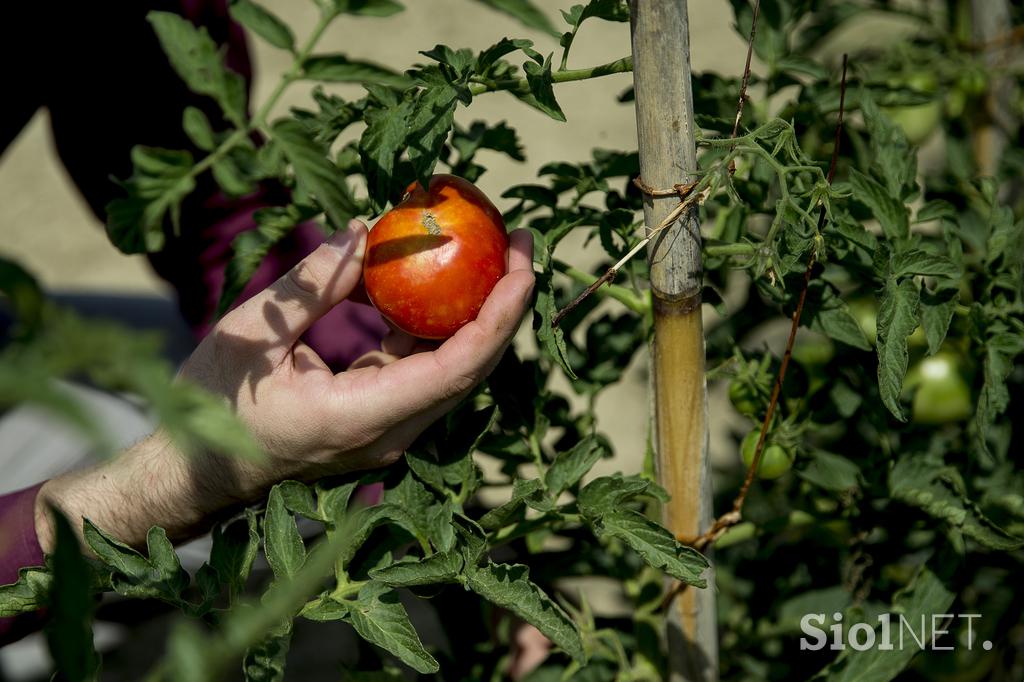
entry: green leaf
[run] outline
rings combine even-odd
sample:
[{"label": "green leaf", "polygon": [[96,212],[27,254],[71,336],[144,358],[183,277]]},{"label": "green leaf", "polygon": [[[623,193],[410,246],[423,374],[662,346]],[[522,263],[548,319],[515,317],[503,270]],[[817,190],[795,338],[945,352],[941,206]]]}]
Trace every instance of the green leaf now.
[{"label": "green leaf", "polygon": [[161,250],[165,244],[164,219],[170,213],[173,229],[178,230],[180,204],[196,185],[192,176],[193,159],[189,152],[137,146],[131,152],[134,169],[132,176],[121,184],[129,196],[115,199],[107,204],[107,234],[112,243],[125,254],[153,252]]},{"label": "green leaf", "polygon": [[[537,332],[538,340],[548,355],[558,363],[570,379],[574,380],[578,378],[569,363],[567,350],[563,331],[561,327],[553,327],[552,322],[558,311],[555,301],[555,293],[551,273],[549,272],[537,276],[535,309],[536,315],[534,325]],[[543,235],[535,234],[535,239],[540,236],[538,242],[543,243]]]},{"label": "green leaf", "polygon": [[275,122],[272,128],[273,139],[277,142],[292,165],[296,178],[312,192],[317,201],[323,208],[334,229],[345,229],[349,220],[360,212],[359,208],[344,178],[326,156],[327,150],[315,142],[300,122],[290,119]]},{"label": "green leaf", "polygon": [[585,662],[586,657],[578,627],[563,609],[553,602],[544,591],[530,580],[528,567],[521,565],[498,564],[491,562],[481,568],[467,566],[466,581],[467,587],[489,601],[508,610],[533,625],[576,661],[580,663]]},{"label": "green leaf", "polygon": [[918,313],[920,305],[918,288],[913,280],[908,279],[898,283],[894,276],[890,276],[885,285],[877,318],[878,332],[876,346],[878,358],[878,380],[881,397],[884,404],[898,420],[907,421],[899,401],[908,362],[908,338],[918,326]]},{"label": "green leaf", "polygon": [[295,52],[295,40],[291,29],[277,17],[260,5],[248,0],[232,0],[229,8],[231,16],[242,25],[265,40],[274,47]]},{"label": "green leaf", "polygon": [[388,17],[404,10],[404,5],[394,0],[328,0],[332,5],[335,11],[345,14],[379,17]]},{"label": "green leaf", "polygon": [[179,619],[174,626],[167,643],[167,652],[165,660],[166,677],[175,680],[187,680],[191,682],[213,682],[213,678],[207,664],[206,652],[210,650],[210,641],[207,633],[200,630],[196,621],[188,619]]},{"label": "green leaf", "polygon": [[569,450],[558,453],[546,473],[545,481],[548,492],[551,496],[556,496],[578,483],[600,458],[609,456],[608,447],[594,436],[587,436]]},{"label": "green leaf", "polygon": [[577,498],[577,502],[582,513],[590,520],[598,520],[606,514],[620,511],[623,504],[631,499],[644,494],[650,495],[656,494],[652,489],[651,481],[636,475],[625,476],[619,473],[608,476],[603,476],[595,479],[582,488]]},{"label": "green leaf", "polygon": [[343,54],[326,54],[308,57],[302,64],[302,77],[307,80],[340,83],[373,83],[392,87],[405,88],[413,84],[411,79],[388,68],[371,62],[355,60],[351,60]]},{"label": "green leaf", "polygon": [[52,587],[53,575],[50,571],[41,567],[20,568],[17,582],[0,586],[0,618],[9,618],[19,614],[38,610],[46,606],[48,595]]},{"label": "green leaf", "polygon": [[237,128],[243,128],[245,124],[246,93],[244,80],[241,76],[226,69],[221,52],[204,27],[196,27],[180,15],[168,12],[152,11],[147,14],[147,19],[153,27],[161,45],[175,71],[193,92],[211,97],[217,101],[229,121]]},{"label": "green leaf", "polygon": [[358,484],[356,480],[331,487],[327,487],[321,482],[316,483],[316,495],[318,510],[322,516],[328,519],[329,524],[335,526],[341,526],[348,514],[350,499]]},{"label": "green leaf", "polygon": [[476,61],[476,72],[480,75],[485,76],[490,75],[492,68],[499,64],[499,60],[504,56],[517,50],[521,50],[531,58],[539,62],[543,62],[543,58],[537,52],[532,49],[533,44],[531,40],[502,38],[499,42],[480,52]]},{"label": "green leaf", "polygon": [[929,253],[919,249],[912,249],[894,254],[892,265],[894,274],[899,277],[918,275],[948,278],[960,277],[960,268],[946,256]]},{"label": "green leaf", "polygon": [[563,19],[570,25],[571,30],[561,36],[560,43],[564,50],[563,57],[563,65],[567,57],[576,34],[584,21],[589,18],[600,18],[608,21],[621,22],[629,21],[629,9],[627,3],[623,0],[591,0],[586,6],[580,5],[572,6],[569,11],[562,10]]},{"label": "green leaf", "polygon": [[1014,368],[1014,359],[1024,351],[1024,338],[1000,325],[990,332],[985,341],[982,364],[983,372],[983,384],[979,394],[975,417],[976,430],[979,444],[984,452],[989,452],[986,438],[996,419],[1009,407],[1010,395],[1006,382]]},{"label": "green leaf", "polygon": [[[920,650],[917,646],[895,647],[891,650],[884,650],[876,645],[861,652],[848,645],[835,661],[814,679],[826,679],[830,682],[859,682],[867,680],[874,682],[887,682],[897,676]],[[934,561],[921,567],[909,585],[895,594],[891,607],[886,610],[890,613],[897,613],[909,623],[921,623],[923,618],[931,618],[933,614],[947,613],[956,595],[947,585],[950,581],[949,574],[953,571],[948,567],[936,567]],[[877,631],[875,642],[882,638]],[[845,622],[848,631],[850,624]]]},{"label": "green leaf", "polygon": [[293,621],[289,619],[270,630],[266,637],[256,645],[249,647],[245,655],[242,668],[246,682],[279,682],[284,679],[285,665],[291,641],[293,626]]},{"label": "green leaf", "polygon": [[253,178],[250,174],[249,169],[235,156],[230,154],[216,160],[213,164],[211,170],[213,176],[218,185],[227,196],[235,198],[245,196],[254,192],[256,188]]},{"label": "green leaf", "polygon": [[543,64],[539,65],[534,62],[526,62],[523,67],[526,74],[526,78],[530,91],[530,95],[515,94],[522,100],[558,121],[565,122],[566,118],[555,98],[553,87],[551,54],[547,56]]},{"label": "green leaf", "polygon": [[476,0],[479,2],[495,10],[506,14],[514,18],[527,27],[539,30],[556,37],[559,35],[545,13],[528,0]]},{"label": "green leaf", "polygon": [[362,119],[367,102],[366,97],[349,103],[338,96],[325,94],[319,85],[313,91],[312,96],[318,107],[318,111],[314,112],[293,108],[291,111],[294,117],[305,125],[308,130],[313,134],[316,141],[329,147],[346,128]]},{"label": "green leaf", "polygon": [[77,535],[64,515],[54,509],[52,517],[54,521],[56,545],[50,558],[53,571],[53,579],[47,602],[48,622],[45,629],[51,655],[63,679],[74,680],[97,680],[100,661],[93,644],[93,614],[95,602],[90,582],[91,570],[81,552]]},{"label": "green leaf", "polygon": [[813,330],[821,332],[833,339],[862,350],[871,350],[871,345],[865,335],[863,330],[845,302],[838,295],[833,294],[822,297],[821,306],[810,311],[808,326]]},{"label": "green leaf", "polygon": [[945,288],[932,292],[926,289],[921,291],[921,324],[924,330],[928,344],[928,354],[932,355],[939,350],[945,338],[957,306],[959,302],[959,290],[955,288]]},{"label": "green leaf", "polygon": [[83,532],[86,542],[105,567],[112,571],[111,584],[114,590],[125,596],[137,598],[159,598],[174,604],[180,603],[180,594],[189,585],[189,576],[180,565],[163,529],[156,527],[150,529],[147,540],[150,555],[148,559],[135,550],[102,531],[87,519],[83,519]]},{"label": "green leaf", "polygon": [[306,551],[294,517],[288,510],[278,484],[271,489],[264,518],[264,540],[266,557],[273,571],[275,578],[279,580],[293,577],[305,561]]},{"label": "green leaf", "polygon": [[359,141],[359,152],[370,198],[376,210],[382,210],[391,195],[394,182],[394,171],[397,158],[404,148],[409,120],[412,114],[412,102],[403,99],[383,108],[376,107],[367,109],[365,113],[366,128]]},{"label": "green leaf", "polygon": [[408,120],[407,143],[407,153],[417,179],[423,187],[427,187],[443,146],[454,124],[454,112],[457,105],[459,94],[455,88],[444,85],[435,85],[422,91],[415,101],[412,113]]},{"label": "green leaf", "polygon": [[435,553],[425,558],[413,561],[398,561],[382,568],[370,570],[370,577],[375,580],[391,587],[406,587],[455,582],[462,570],[464,564],[462,556],[458,553],[453,551]]},{"label": "green leaf", "polygon": [[818,80],[827,80],[829,76],[829,72],[821,63],[810,58],[791,54],[778,61],[775,65],[776,71],[806,76]]},{"label": "green leaf", "polygon": [[6,299],[8,308],[14,319],[16,325],[6,333],[14,336],[31,333],[41,321],[45,299],[42,289],[31,273],[15,261],[0,256],[0,292]]},{"label": "green leaf", "polygon": [[621,540],[644,558],[648,564],[690,585],[703,588],[708,583],[700,576],[709,565],[708,561],[697,551],[678,542],[670,532],[638,512],[630,510],[616,510],[603,514],[593,525],[596,536],[600,538],[616,538]]},{"label": "green leaf", "polygon": [[955,221],[958,216],[958,212],[955,206],[946,200],[937,199],[926,202],[917,212],[915,218],[915,223],[920,223],[944,219]]},{"label": "green leaf", "polygon": [[878,182],[854,168],[850,168],[850,181],[855,199],[865,205],[879,222],[886,238],[893,242],[900,243],[909,237],[909,211],[902,201],[893,197]]},{"label": "green leaf", "polygon": [[458,489],[458,493],[467,498],[478,487],[480,477],[478,469],[471,455],[478,445],[481,438],[489,432],[496,418],[496,409],[493,405],[477,411],[471,401],[467,400],[435,425],[427,434],[406,451],[406,460],[415,475],[439,493],[446,496]]},{"label": "green leaf", "polygon": [[340,566],[347,566],[375,528],[386,523],[395,523],[408,531],[412,535],[416,536],[416,524],[412,519],[412,510],[406,510],[393,504],[380,504],[373,507],[364,507],[360,508],[350,515],[348,530],[348,539],[337,554],[337,561]]},{"label": "green leaf", "polygon": [[381,587],[371,584],[363,589],[356,600],[347,604],[350,621],[358,634],[366,640],[384,649],[421,674],[429,674],[438,672],[439,664],[424,648],[403,606],[394,591],[382,591]]},{"label": "green leaf", "polygon": [[848,459],[839,455],[816,449],[813,453],[813,457],[807,467],[796,472],[800,477],[824,489],[834,491],[847,491],[858,486],[861,479],[860,470],[856,464]]},{"label": "green leaf", "polygon": [[903,198],[904,192],[915,183],[917,154],[908,142],[901,128],[881,113],[867,88],[863,88],[860,93],[860,106],[869,134],[873,165],[878,168],[885,183],[888,196],[897,199]]},{"label": "green leaf", "polygon": [[243,591],[259,549],[260,540],[256,513],[251,509],[246,509],[242,517],[222,526],[215,527],[212,533],[212,546],[209,561],[200,570],[206,569],[214,572],[218,585],[227,585],[230,602],[234,602]]},{"label": "green leaf", "polygon": [[176,596],[189,586],[190,580],[188,573],[183,568],[172,544],[163,528],[154,525],[147,533],[147,550],[149,563],[160,577],[161,581],[167,585],[170,593]]},{"label": "green leaf", "polygon": [[319,211],[315,208],[298,205],[290,205],[286,207],[274,207],[258,209],[253,215],[257,229],[240,232],[232,241],[232,255],[226,267],[222,292],[218,303],[217,316],[223,316],[239,296],[270,250],[298,225],[313,218]]},{"label": "green leaf", "polygon": [[892,497],[912,506],[920,508],[934,518],[948,523],[966,536],[991,549],[1010,551],[1024,547],[1024,539],[1014,537],[999,527],[982,513],[979,507],[967,497],[962,476],[955,467],[945,465],[939,457],[916,453],[908,453],[899,458],[889,475],[889,487]]},{"label": "green leaf", "polygon": [[489,126],[483,121],[474,121],[468,130],[456,126],[451,141],[452,145],[459,154],[459,164],[470,161],[479,149],[489,149],[501,152],[517,161],[524,161],[523,149],[515,130],[509,126],[503,121],[493,126]]},{"label": "green leaf", "polygon": [[318,508],[316,500],[311,489],[306,485],[298,481],[290,480],[282,482],[276,486],[286,508],[293,513],[299,514],[311,520],[324,521],[328,520]]},{"label": "green leaf", "polygon": [[204,151],[212,151],[216,146],[215,136],[211,125],[205,114],[199,109],[193,106],[189,106],[184,110],[182,126],[186,134],[196,147]]},{"label": "green leaf", "polygon": [[477,521],[484,530],[496,530],[522,517],[522,513],[525,508],[526,498],[543,492],[544,484],[540,479],[517,479],[514,483],[511,499],[503,504],[490,510]]}]

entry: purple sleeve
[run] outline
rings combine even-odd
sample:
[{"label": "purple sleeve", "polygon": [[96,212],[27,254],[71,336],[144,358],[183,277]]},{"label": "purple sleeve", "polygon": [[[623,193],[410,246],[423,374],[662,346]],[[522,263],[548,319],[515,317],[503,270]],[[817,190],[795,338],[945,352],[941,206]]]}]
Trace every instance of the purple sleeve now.
[{"label": "purple sleeve", "polygon": [[[0,585],[12,584],[18,580],[18,573],[21,568],[44,565],[44,556],[36,535],[34,508],[37,494],[43,483],[30,488],[0,496]],[[16,639],[37,628],[41,619],[39,613],[29,613],[10,618],[0,618],[0,646]]]}]

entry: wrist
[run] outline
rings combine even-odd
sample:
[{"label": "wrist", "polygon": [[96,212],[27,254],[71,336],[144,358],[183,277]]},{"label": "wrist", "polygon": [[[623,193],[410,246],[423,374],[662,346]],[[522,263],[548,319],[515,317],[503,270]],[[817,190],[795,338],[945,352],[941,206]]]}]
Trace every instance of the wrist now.
[{"label": "wrist", "polygon": [[40,490],[35,505],[36,532],[41,546],[47,554],[53,550],[54,528],[50,507],[59,509],[69,520],[81,539],[83,517],[125,543],[137,548],[144,547],[147,533],[152,526],[161,525],[175,543],[196,536],[207,530],[217,516],[252,500],[257,490],[241,490],[238,482],[244,479],[229,462],[208,456],[188,457],[174,446],[164,432],[158,431],[111,460],[85,470],[66,474],[47,481]]}]

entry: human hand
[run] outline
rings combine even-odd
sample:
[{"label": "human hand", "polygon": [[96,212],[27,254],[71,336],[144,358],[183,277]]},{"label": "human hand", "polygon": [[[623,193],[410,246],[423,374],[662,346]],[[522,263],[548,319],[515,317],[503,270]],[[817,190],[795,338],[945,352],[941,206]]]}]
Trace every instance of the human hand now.
[{"label": "human hand", "polygon": [[173,539],[184,539],[205,529],[219,511],[260,498],[275,482],[290,478],[304,480],[391,464],[425,428],[456,405],[494,368],[516,331],[529,303],[533,283],[531,234],[523,230],[511,232],[507,273],[493,289],[477,318],[434,349],[397,332],[384,339],[381,351],[366,354],[337,376],[300,337],[318,318],[357,290],[366,235],[366,226],[354,220],[347,229],[338,232],[272,285],[227,314],[193,352],[179,374],[228,400],[269,456],[260,464],[208,454],[187,459],[159,432],[111,461],[91,470],[52,479],[41,490],[37,507],[37,531],[45,550],[52,539],[45,503],[55,504],[75,521],[84,515],[130,544],[141,544],[150,525],[162,525]]},{"label": "human hand", "polygon": [[207,336],[184,365],[181,374],[213,392],[225,396],[271,456],[272,477],[311,478],[386,465],[394,461],[424,428],[453,407],[492,370],[516,331],[526,309],[533,286],[532,239],[526,230],[511,233],[507,273],[496,285],[476,319],[432,351],[418,352],[414,339],[396,331],[383,341],[381,351],[365,355],[344,372],[334,375],[314,351],[298,339],[310,325],[351,294],[359,283],[367,229],[355,220],[272,285],[231,312]]}]

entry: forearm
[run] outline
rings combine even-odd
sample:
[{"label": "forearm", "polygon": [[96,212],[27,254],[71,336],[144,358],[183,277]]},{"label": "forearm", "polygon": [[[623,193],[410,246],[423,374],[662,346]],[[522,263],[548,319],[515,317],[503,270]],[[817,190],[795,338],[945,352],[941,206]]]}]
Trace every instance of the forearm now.
[{"label": "forearm", "polygon": [[242,469],[251,466],[224,458],[209,456],[185,457],[162,431],[158,431],[113,459],[83,471],[69,473],[46,482],[36,498],[35,509],[36,532],[44,552],[51,553],[54,543],[54,527],[49,507],[59,508],[81,535],[83,517],[133,547],[144,547],[147,531],[154,525],[162,526],[174,542],[182,541],[203,533],[222,515],[260,495],[263,487],[259,482],[267,479]]}]

